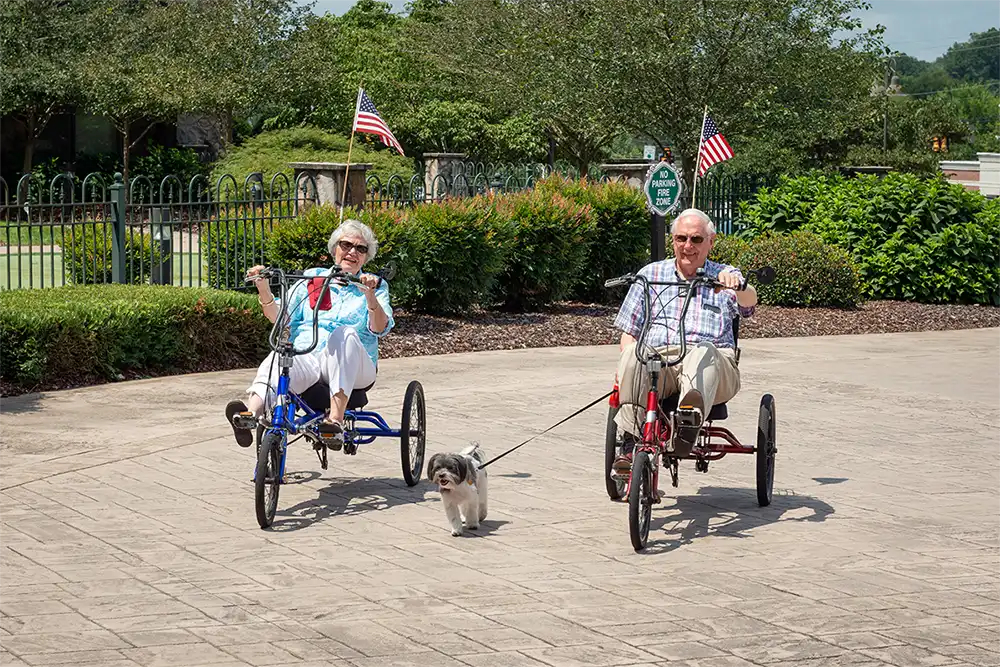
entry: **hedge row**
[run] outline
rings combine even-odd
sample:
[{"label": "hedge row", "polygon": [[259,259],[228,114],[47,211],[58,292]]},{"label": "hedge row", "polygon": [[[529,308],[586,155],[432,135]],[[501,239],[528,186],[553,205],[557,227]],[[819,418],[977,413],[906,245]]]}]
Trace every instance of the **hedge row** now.
[{"label": "hedge row", "polygon": [[989,201],[982,195],[940,178],[923,178],[906,174],[892,174],[880,179],[870,175],[852,178],[824,175],[787,178],[774,188],[761,190],[751,202],[742,205],[745,238],[771,233],[784,233],[800,230],[817,234],[825,243],[840,247],[850,255],[858,267],[863,295],[868,298],[905,300],[932,303],[972,303],[1000,305],[1000,200]]},{"label": "hedge row", "polygon": [[[381,245],[372,270],[391,260],[399,267],[392,288],[394,303],[410,310],[439,313],[461,312],[476,307],[499,307],[511,310],[528,310],[566,299],[604,301],[610,297],[602,286],[605,279],[635,269],[648,261],[648,219],[642,194],[622,183],[587,184],[555,176],[540,182],[534,190],[501,196],[486,195],[400,209],[366,211],[360,218],[372,227]],[[297,220],[282,222],[270,232],[264,246],[269,263],[296,269],[329,264],[325,241],[340,222],[337,210],[316,206]]]},{"label": "hedge row", "polygon": [[44,379],[57,378],[68,383],[85,383],[119,378],[123,373],[149,370],[198,371],[256,365],[268,351],[266,339],[271,324],[262,317],[254,296],[219,290],[163,286],[95,285],[38,290],[0,291],[0,378],[29,390]]}]

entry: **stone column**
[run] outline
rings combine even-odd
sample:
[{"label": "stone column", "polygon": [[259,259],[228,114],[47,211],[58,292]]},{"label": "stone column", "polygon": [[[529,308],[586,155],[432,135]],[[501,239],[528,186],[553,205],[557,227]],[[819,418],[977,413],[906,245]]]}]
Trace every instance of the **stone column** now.
[{"label": "stone column", "polygon": [[658,161],[634,161],[625,163],[611,163],[601,164],[600,168],[608,176],[610,180],[623,180],[628,184],[634,188],[641,189],[644,183],[647,172],[652,165],[658,164]]},{"label": "stone column", "polygon": [[452,165],[457,162],[461,162],[467,158],[467,155],[463,153],[423,153],[424,167],[424,185],[427,200],[434,197],[434,181],[438,175],[443,176],[449,186],[452,184]]},{"label": "stone column", "polygon": [[988,197],[996,197],[1000,196],[1000,153],[976,153],[979,160],[979,191]]},{"label": "stone column", "polygon": [[301,162],[288,163],[294,170],[294,183],[299,184],[299,176],[310,177],[314,180],[319,204],[339,208],[344,191],[345,173],[348,179],[347,195],[344,204],[345,208],[363,209],[366,198],[366,173],[374,166],[370,163],[350,164],[349,169],[347,163]]}]

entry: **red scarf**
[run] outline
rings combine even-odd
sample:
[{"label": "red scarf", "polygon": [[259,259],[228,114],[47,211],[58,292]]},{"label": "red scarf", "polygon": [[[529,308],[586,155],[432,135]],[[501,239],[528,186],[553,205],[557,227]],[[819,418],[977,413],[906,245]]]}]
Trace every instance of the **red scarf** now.
[{"label": "red scarf", "polygon": [[318,301],[320,310],[329,310],[332,306],[332,302],[329,288],[323,294],[322,300],[320,302],[320,293],[323,287],[324,279],[322,276],[311,280],[308,284],[308,289],[310,300],[310,305],[315,311]]}]

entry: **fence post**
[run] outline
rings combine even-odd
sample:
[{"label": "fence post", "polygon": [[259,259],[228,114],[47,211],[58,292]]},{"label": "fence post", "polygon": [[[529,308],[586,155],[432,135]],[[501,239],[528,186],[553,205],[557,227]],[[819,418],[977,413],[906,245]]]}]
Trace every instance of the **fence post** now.
[{"label": "fence post", "polygon": [[112,282],[117,283],[126,283],[125,262],[125,217],[126,213],[125,194],[125,188],[121,173],[114,173],[114,183],[110,186],[111,198],[112,234]]}]

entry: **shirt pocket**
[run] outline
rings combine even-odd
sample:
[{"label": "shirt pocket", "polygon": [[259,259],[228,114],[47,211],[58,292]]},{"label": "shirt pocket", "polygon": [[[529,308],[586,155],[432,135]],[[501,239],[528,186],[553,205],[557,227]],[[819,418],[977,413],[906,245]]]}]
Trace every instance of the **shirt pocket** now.
[{"label": "shirt pocket", "polygon": [[698,329],[704,339],[717,342],[723,339],[726,323],[725,313],[727,306],[716,294],[704,298],[700,304],[698,323]]}]

